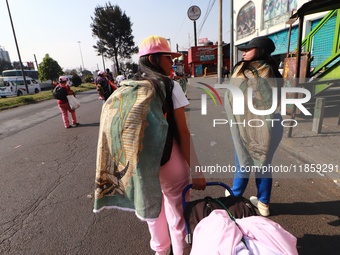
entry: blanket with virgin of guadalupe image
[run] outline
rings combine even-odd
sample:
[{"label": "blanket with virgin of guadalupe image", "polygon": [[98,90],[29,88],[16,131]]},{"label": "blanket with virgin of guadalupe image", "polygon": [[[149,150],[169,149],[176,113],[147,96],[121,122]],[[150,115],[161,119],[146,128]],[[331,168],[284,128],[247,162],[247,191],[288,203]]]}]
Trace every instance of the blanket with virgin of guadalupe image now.
[{"label": "blanket with virgin of guadalupe image", "polygon": [[105,208],[116,208],[135,212],[138,217],[142,219],[156,219],[160,213],[162,202],[162,194],[160,186],[159,177],[160,163],[162,156],[168,128],[168,124],[164,116],[162,108],[162,102],[152,86],[148,81],[136,81],[128,80],[122,82],[120,87],[110,96],[103,106],[101,114],[97,152],[96,167],[94,212],[98,212]]}]

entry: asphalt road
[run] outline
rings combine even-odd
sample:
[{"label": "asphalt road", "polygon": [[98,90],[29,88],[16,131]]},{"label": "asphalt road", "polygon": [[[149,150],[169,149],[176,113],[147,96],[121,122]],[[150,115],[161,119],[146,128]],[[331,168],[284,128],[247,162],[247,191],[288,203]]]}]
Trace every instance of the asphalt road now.
[{"label": "asphalt road", "polygon": [[[96,214],[92,213],[94,185],[96,151],[101,104],[95,91],[80,93],[78,97],[82,105],[77,111],[78,120],[82,125],[76,128],[65,129],[55,100],[40,103],[0,112],[0,172],[1,176],[0,187],[0,254],[26,255],[37,254],[139,254],[143,255],[153,254],[149,247],[149,234],[145,223],[136,218],[134,214],[115,210],[107,210]],[[330,180],[315,176],[285,175],[274,177],[270,218],[297,237],[299,254],[340,254],[340,189]],[[201,164],[206,166],[217,165],[225,166],[233,164],[233,150],[228,126],[212,127],[212,118],[225,118],[223,106],[216,105],[208,98],[208,116],[201,116],[201,98],[202,90],[190,87],[189,96],[191,104],[187,113],[192,135]],[[283,166],[301,163],[279,148],[275,156],[273,164]],[[217,197],[223,195],[224,191],[219,187],[210,187],[206,191],[192,192],[192,200],[209,195]],[[207,180],[217,180],[232,184],[232,173],[215,174],[207,174]],[[252,178],[244,196],[248,197],[257,193]]]}]

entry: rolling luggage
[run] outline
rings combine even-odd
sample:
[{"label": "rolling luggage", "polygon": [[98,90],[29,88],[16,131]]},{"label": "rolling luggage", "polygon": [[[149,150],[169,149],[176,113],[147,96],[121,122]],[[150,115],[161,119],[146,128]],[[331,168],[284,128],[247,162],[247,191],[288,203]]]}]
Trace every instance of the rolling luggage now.
[{"label": "rolling luggage", "polygon": [[192,183],[185,187],[182,193],[182,203],[184,212],[184,216],[186,227],[186,241],[188,244],[192,244],[193,238],[193,233],[196,226],[201,220],[209,215],[213,210],[220,209],[228,210],[232,214],[234,218],[242,218],[250,216],[255,216],[257,215],[254,207],[249,200],[243,197],[235,197],[233,193],[228,185],[222,182],[207,182],[207,186],[213,186],[217,185],[222,187],[228,190],[231,195],[227,197],[211,198],[213,197],[208,196],[202,199],[191,201],[186,201],[185,199],[187,191],[192,188]]}]

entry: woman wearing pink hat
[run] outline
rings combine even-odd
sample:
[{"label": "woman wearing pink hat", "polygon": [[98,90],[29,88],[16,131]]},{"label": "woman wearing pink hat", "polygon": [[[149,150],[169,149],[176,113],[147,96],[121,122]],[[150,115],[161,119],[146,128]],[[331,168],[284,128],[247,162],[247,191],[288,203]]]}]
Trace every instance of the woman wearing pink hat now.
[{"label": "woman wearing pink hat", "polygon": [[[183,216],[182,201],[181,195],[185,186],[189,184],[190,178],[190,169],[189,164],[193,168],[199,163],[195,153],[189,150],[193,148],[189,130],[187,124],[184,109],[189,103],[182,90],[180,84],[170,78],[173,72],[173,59],[180,56],[182,54],[172,52],[166,39],[159,36],[150,36],[143,41],[139,48],[139,64],[140,70],[143,75],[140,79],[147,80],[153,85],[156,94],[162,90],[163,83],[166,89],[171,91],[172,100],[172,108],[174,123],[168,120],[169,126],[174,132],[174,136],[171,155],[169,161],[160,167],[160,182],[163,195],[163,204],[161,212],[158,218],[154,221],[147,221],[151,237],[150,246],[158,254],[170,254],[170,245],[174,255],[182,255],[187,245],[185,241],[185,224]],[[204,176],[192,176],[193,188],[200,190],[205,189],[206,182]],[[167,104],[163,93],[163,101],[165,106],[170,107]]]},{"label": "woman wearing pink hat", "polygon": [[[76,110],[75,109],[71,109],[67,99],[66,95],[74,95],[74,93],[70,88],[70,87],[67,83],[67,77],[65,76],[60,76],[58,80],[59,84],[55,86],[61,86],[65,91],[65,96],[57,101],[58,105],[59,108],[62,114],[62,117],[65,128],[68,129],[72,127],[72,125],[76,127],[80,125],[81,124],[77,122]],[[68,114],[68,112],[70,112],[72,120],[72,124],[71,126],[70,124]]]}]

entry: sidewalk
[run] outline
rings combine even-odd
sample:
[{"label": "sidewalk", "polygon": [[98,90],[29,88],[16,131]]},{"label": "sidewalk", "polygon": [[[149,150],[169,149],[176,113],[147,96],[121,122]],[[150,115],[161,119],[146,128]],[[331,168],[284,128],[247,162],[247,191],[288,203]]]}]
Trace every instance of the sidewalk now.
[{"label": "sidewalk", "polygon": [[[289,139],[288,136],[288,128],[285,128],[283,137],[280,147],[298,159],[307,164],[328,164],[335,168],[333,172],[327,172],[328,177],[333,179],[336,184],[340,186],[340,125],[337,124],[338,120],[339,108],[335,109],[326,109],[322,127],[320,135],[312,132],[313,118],[305,118],[297,117],[296,120],[299,124],[293,128],[292,135]],[[286,116],[285,120],[291,117],[290,116]],[[336,165],[338,170],[336,173]]]}]

